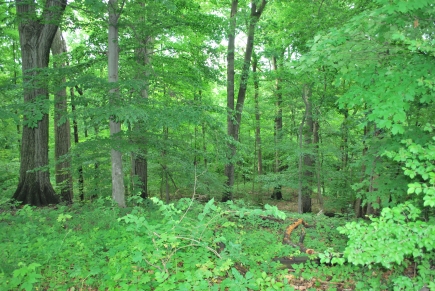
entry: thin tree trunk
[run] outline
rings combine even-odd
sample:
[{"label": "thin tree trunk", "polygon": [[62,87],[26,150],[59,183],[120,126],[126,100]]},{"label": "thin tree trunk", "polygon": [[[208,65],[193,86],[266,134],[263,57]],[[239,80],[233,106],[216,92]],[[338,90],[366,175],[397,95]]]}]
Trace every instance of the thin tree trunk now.
[{"label": "thin tree trunk", "polygon": [[[377,162],[380,157],[381,156],[376,156],[373,160],[371,168],[371,171],[369,179],[370,183],[369,185],[368,192],[370,196],[373,196],[373,192],[377,191],[376,183],[377,185],[377,180],[379,176],[376,172],[376,166]],[[379,214],[380,202],[380,197],[377,197],[375,201],[376,205],[377,203],[377,207],[373,206],[374,202],[372,201],[368,201],[366,207],[366,215],[377,215]],[[379,134],[375,123],[374,125],[374,129],[373,130],[375,139]]]},{"label": "thin tree trunk", "polygon": [[234,104],[235,93],[234,92],[234,61],[235,39],[236,17],[238,4],[238,0],[233,0],[232,2],[228,48],[227,61],[227,106],[228,110],[227,119],[227,134],[235,141],[228,144],[228,161],[225,167],[225,173],[227,177],[227,185],[228,189],[223,196],[222,201],[233,200],[233,192],[232,188],[235,180],[235,164],[234,160],[236,153],[236,144],[239,140],[239,133],[244,103],[246,95],[247,85],[251,63],[256,25],[267,3],[267,0],[262,0],[260,5],[257,10],[257,4],[253,1],[251,1],[251,11],[244,59],[236,104]]},{"label": "thin tree trunk", "polygon": [[204,155],[204,167],[207,168],[207,152],[206,129],[206,125],[204,121],[202,124],[202,139],[203,145],[202,147]]},{"label": "thin tree trunk", "polygon": [[[314,164],[313,154],[309,153],[305,153],[300,161],[300,174],[300,185],[298,201],[298,212],[301,213],[311,212],[311,200],[312,188],[313,172],[312,168]],[[302,96],[305,106],[305,113],[306,127],[302,122],[300,129],[300,145],[302,145],[302,140],[304,140],[305,146],[305,150],[310,148],[312,144],[313,128],[313,122],[311,98],[311,91],[309,85],[305,84],[304,87]],[[301,165],[303,161],[303,167]]]},{"label": "thin tree trunk", "polygon": [[[145,200],[148,196],[148,164],[146,143],[147,145],[146,136],[146,128],[143,122],[139,121],[134,130],[138,136],[144,136],[138,140],[141,146],[138,152],[133,154],[133,159],[132,163],[133,175],[139,177],[140,185],[134,187],[140,189],[140,196]],[[136,52],[136,56],[138,65],[143,68],[138,77],[144,80],[144,86],[141,90],[141,97],[148,100],[149,94],[149,81],[151,61],[151,56],[153,53],[153,49],[154,37],[147,35],[136,35],[136,37],[140,39],[140,47]],[[142,16],[140,20],[144,26],[145,24],[145,16]],[[145,3],[141,3],[140,6],[145,12]]]},{"label": "thin tree trunk", "polygon": [[349,113],[348,109],[343,109],[344,120],[341,126],[342,139],[341,143],[342,161],[341,170],[344,171],[347,169],[348,159],[349,154],[348,151],[348,119]]},{"label": "thin tree trunk", "polygon": [[[118,82],[118,66],[119,60],[118,37],[118,20],[119,16],[117,0],[108,0],[109,20],[108,49],[108,79],[109,83],[114,83]],[[122,153],[118,150],[112,147],[111,152],[112,178],[112,197],[117,203],[119,207],[125,207],[125,192],[122,165]],[[109,124],[111,137],[116,137],[117,134],[121,132],[121,123],[116,120],[116,116],[112,116]],[[109,99],[111,104],[116,104],[119,100],[120,96],[117,88],[109,90]]]},{"label": "thin tree trunk", "polygon": [[[279,74],[278,69],[278,61],[276,56],[272,56],[272,61],[273,69],[276,75],[275,83],[276,109],[276,113],[274,122],[275,152],[275,174],[279,174],[283,169],[281,164],[279,147],[281,147],[282,137],[282,128],[283,124],[282,113],[282,101],[281,82],[281,78],[277,75]],[[274,190],[271,198],[280,200],[282,197],[282,188],[280,184],[277,184],[274,188]],[[283,53],[279,55],[282,60],[283,57]]]},{"label": "thin tree trunk", "polygon": [[318,120],[316,120],[313,124],[313,143],[315,147],[315,151],[316,161],[315,160],[316,168],[317,192],[318,201],[320,209],[323,210],[323,199],[322,192],[321,167],[321,159],[319,149],[320,138],[319,131],[320,126]]},{"label": "thin tree trunk", "polygon": [[[76,146],[79,142],[78,124],[74,113],[75,113],[76,109],[75,104],[75,99],[74,88],[70,88],[71,108],[71,110],[73,114],[73,129],[74,143]],[[83,167],[81,164],[78,169],[78,175],[79,173],[78,181],[79,193],[79,197],[80,201],[84,201],[84,182],[83,171]],[[78,91],[81,96],[82,93],[79,89]]]},{"label": "thin tree trunk", "polygon": [[[14,85],[17,85],[19,66],[19,60],[20,62],[18,55],[19,52],[18,45],[15,39],[12,39],[12,52],[13,66],[13,70],[14,82],[13,80]],[[21,134],[21,129],[20,124],[16,124],[16,131],[18,136],[22,135]],[[13,26],[12,29],[15,30],[16,28],[16,22],[13,22]],[[21,140],[19,137],[17,141],[19,146],[21,145]],[[15,111],[16,115],[18,116],[18,110]]]},{"label": "thin tree trunk", "polygon": [[[366,165],[364,160],[368,149],[367,145],[365,140],[366,140],[368,133],[368,126],[366,125],[365,124],[364,129],[363,146],[362,157],[363,163],[362,161],[361,171],[361,175],[360,182],[363,182],[366,176]],[[361,197],[356,198],[354,205],[355,217],[359,218],[363,217],[365,214],[363,210],[364,210],[362,206],[362,197],[364,197],[364,188],[359,190],[359,196]]]},{"label": "thin tree trunk", "polygon": [[[234,102],[235,96],[235,66],[234,62],[235,48],[235,41],[236,19],[238,4],[238,0],[232,0],[231,9],[229,34],[228,38],[227,61],[227,132],[228,136],[234,138],[235,134],[234,110],[235,110]],[[227,178],[226,185],[228,187],[222,198],[223,203],[234,198],[232,188],[234,184],[235,177],[234,168],[234,163],[232,160],[236,153],[236,147],[234,143],[230,141],[227,145],[228,147],[228,151],[227,155],[228,161],[225,167],[225,174]]]},{"label": "thin tree trunk", "polygon": [[[195,167],[198,165],[200,159],[199,155],[200,149],[200,145],[198,145],[199,141],[198,140],[198,131],[199,133],[198,127],[196,124],[194,127],[194,142],[193,140],[194,148],[194,159],[193,163]],[[201,103],[202,92],[200,89],[198,94],[194,94],[194,100],[197,104]]]},{"label": "thin tree trunk", "polygon": [[[67,96],[66,89],[64,86],[65,80],[64,76],[61,80],[56,80],[56,86],[61,87],[55,94],[54,101],[55,105],[54,118],[55,142],[55,150],[56,168],[55,166],[56,184],[60,187],[61,191],[60,195],[62,200],[68,203],[73,203],[73,188],[70,158],[66,156],[69,152],[71,146],[70,129],[70,124],[67,115]],[[62,36],[60,29],[58,29],[55,35],[51,48],[53,55],[60,55],[67,52],[66,43]],[[65,66],[65,61],[59,64],[55,64],[55,66],[60,67]],[[65,121],[61,123],[61,118],[65,118]]]},{"label": "thin tree trunk", "polygon": [[255,136],[257,156],[257,171],[258,175],[262,175],[262,155],[261,132],[261,117],[259,105],[259,79],[257,73],[258,59],[255,53],[253,56],[253,62],[252,67],[254,78],[254,92],[255,114],[255,118],[256,122],[255,127]]},{"label": "thin tree trunk", "polygon": [[[165,189],[165,193],[166,203],[169,203],[170,199],[169,187],[169,183],[168,168],[166,162],[166,157],[167,153],[165,149],[163,149],[161,154],[164,161],[164,162],[165,163],[161,164],[162,170],[162,183],[164,180]],[[169,128],[166,126],[164,126],[163,129],[163,138],[165,142],[165,146],[166,148],[168,137],[169,139]]]},{"label": "thin tree trunk", "polygon": [[[255,143],[256,161],[256,165],[254,162],[254,173],[256,172],[259,176],[262,175],[262,155],[261,132],[261,117],[259,105],[259,78],[257,74],[258,58],[254,51],[253,53],[252,62],[252,68],[254,83],[254,93],[255,115]],[[261,187],[259,187],[258,192],[258,202],[262,202],[262,194]],[[255,186],[255,176],[252,182],[253,182],[253,188],[252,190],[254,194]]]},{"label": "thin tree trunk", "polygon": [[[25,112],[24,117],[22,136],[20,168],[20,174],[18,186],[12,198],[24,204],[39,206],[58,203],[59,199],[50,182],[48,167],[48,130],[49,126],[48,105],[45,101],[48,99],[47,83],[42,77],[39,69],[48,68],[50,48],[59,23],[66,6],[67,0],[47,0],[40,17],[36,14],[37,6],[33,1],[16,0],[17,19],[19,20],[19,31],[22,62],[22,69],[24,88],[24,103],[30,104],[44,96],[41,101],[45,104],[40,112]],[[40,114],[42,118],[34,118]]]}]

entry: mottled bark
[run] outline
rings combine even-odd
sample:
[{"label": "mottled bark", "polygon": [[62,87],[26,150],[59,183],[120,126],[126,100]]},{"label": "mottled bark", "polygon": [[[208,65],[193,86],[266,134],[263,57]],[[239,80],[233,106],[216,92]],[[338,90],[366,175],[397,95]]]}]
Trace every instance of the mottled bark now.
[{"label": "mottled bark", "polygon": [[[109,83],[114,83],[118,82],[118,67],[119,59],[118,36],[118,20],[119,16],[117,0],[109,0],[108,4],[109,16],[108,52],[108,79]],[[122,153],[118,150],[112,147],[111,151],[112,185],[112,197],[117,203],[119,207],[125,207],[125,191],[122,166]],[[121,123],[117,120],[116,116],[112,116],[109,122],[110,132],[111,138],[116,137],[117,134],[121,132]],[[116,104],[120,98],[118,89],[110,89],[109,96],[109,100],[111,104]]]},{"label": "mottled bark", "polygon": [[25,204],[40,206],[57,203],[59,199],[50,182],[48,167],[48,127],[49,123],[48,108],[48,86],[39,69],[47,68],[49,63],[49,54],[51,45],[67,2],[66,0],[46,0],[41,16],[37,16],[36,6],[33,1],[16,0],[17,17],[19,21],[19,31],[22,62],[22,69],[24,88],[24,101],[27,105],[39,103],[31,112],[25,112],[22,134],[20,169],[20,174],[18,186],[12,198]]}]

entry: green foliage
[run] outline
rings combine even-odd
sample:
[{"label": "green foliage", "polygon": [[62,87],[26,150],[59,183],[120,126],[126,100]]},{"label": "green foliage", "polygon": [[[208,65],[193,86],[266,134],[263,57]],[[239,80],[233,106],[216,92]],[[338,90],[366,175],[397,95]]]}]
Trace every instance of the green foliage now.
[{"label": "green foliage", "polygon": [[[433,142],[434,137],[422,143],[419,141],[414,141],[411,139],[401,141],[405,147],[400,149],[396,152],[387,152],[386,155],[395,160],[404,164],[404,173],[412,179],[412,183],[409,184],[407,193],[411,195],[413,194],[420,197],[423,201],[423,206],[435,207],[435,191],[433,187],[435,184],[435,167],[432,162],[435,157],[435,146]],[[432,128],[428,124],[425,130],[431,132],[432,132]]]},{"label": "green foliage", "polygon": [[[226,118],[223,40],[226,36],[229,3],[179,0],[126,2],[120,18],[120,82],[107,85],[105,4],[100,1],[70,1],[62,28],[66,34],[69,52],[51,61],[67,60],[69,66],[43,69],[40,75],[49,84],[50,94],[59,89],[52,80],[66,76],[66,89],[76,89],[70,103],[76,108],[61,119],[77,122],[79,143],[72,146],[70,154],[76,193],[79,167],[84,177],[85,200],[96,200],[91,204],[37,210],[28,206],[19,209],[8,201],[16,187],[19,170],[19,133],[23,124],[34,127],[44,112],[53,112],[53,102],[45,100],[23,105],[20,75],[19,44],[14,8],[9,2],[0,6],[0,30],[2,62],[0,66],[0,169],[0,225],[2,229],[0,245],[5,258],[0,263],[0,289],[43,289],[90,288],[134,290],[291,290],[286,275],[271,258],[298,255],[299,250],[281,244],[283,225],[288,216],[271,205],[256,209],[240,201],[218,204],[212,198],[205,206],[185,198],[168,205],[161,201],[168,191],[168,200],[185,196],[194,188],[196,193],[218,198],[224,190],[227,144],[236,144],[238,153],[232,162],[236,163],[236,196],[250,200],[255,189],[281,186],[293,194],[299,186],[299,157],[311,155],[318,159],[311,169],[316,176],[301,183],[326,197],[324,207],[351,214],[331,220],[323,216],[299,216],[315,227],[307,229],[306,247],[316,250],[322,263],[334,265],[327,267],[311,263],[293,267],[298,279],[342,282],[343,289],[402,290],[419,288],[426,284],[433,289],[433,261],[435,183],[433,123],[435,81],[432,75],[434,50],[433,4],[429,1],[271,1],[258,25],[255,51],[259,58],[259,120],[253,98],[252,77],[249,81],[239,142],[228,139],[224,124]],[[124,172],[129,201],[134,207],[123,210],[115,208],[110,200],[110,164],[108,153],[112,147],[124,153]],[[318,144],[299,148],[298,132],[304,110],[301,92],[306,83],[310,86],[313,115],[320,131]],[[131,153],[144,155],[148,162],[148,194],[152,199],[144,201],[137,195],[138,177],[132,177]],[[356,198],[379,209],[380,216],[367,221],[349,221]],[[281,106],[284,126],[280,143],[273,125],[277,116],[278,93],[284,96]],[[122,123],[122,132],[116,140],[109,137],[108,121],[112,117]],[[248,3],[241,1],[237,37],[245,30]],[[116,85],[123,99],[117,104],[108,104],[106,95]],[[416,278],[404,277],[405,268],[415,264]],[[262,175],[258,175],[258,151],[262,149]],[[278,70],[269,68],[272,57],[277,58]],[[252,134],[261,128],[261,143]],[[283,171],[276,173],[276,160],[281,162]],[[300,230],[292,234],[292,241],[298,241]],[[388,279],[382,267],[391,268]],[[341,289],[331,282],[329,290]],[[235,59],[243,52],[237,47]],[[25,113],[29,118],[19,123]]]},{"label": "green foliage", "polygon": [[34,284],[39,282],[41,277],[43,276],[36,271],[37,268],[41,267],[41,265],[37,263],[32,263],[28,265],[28,266],[21,262],[17,264],[20,268],[13,270],[13,277],[10,283],[10,287],[15,288],[19,287],[20,289],[24,289],[27,291],[34,290]]},{"label": "green foliage", "polygon": [[393,264],[401,264],[405,258],[411,257],[415,259],[432,254],[434,250],[433,241],[435,238],[435,226],[431,223],[424,222],[418,219],[420,215],[421,211],[410,203],[405,203],[392,208],[383,208],[380,218],[371,218],[371,223],[367,224],[359,222],[353,222],[348,224],[344,227],[340,228],[340,232],[349,236],[349,240],[348,245],[344,253],[346,258],[352,263],[365,265],[374,263],[379,264],[387,268],[391,268]]},{"label": "green foliage", "polygon": [[[3,209],[0,213],[0,226],[3,230],[0,245],[5,255],[0,263],[0,289],[9,290],[27,289],[100,288],[110,290],[222,290],[229,288],[236,290],[292,290],[293,279],[309,283],[314,278],[324,282],[332,281],[331,287],[338,283],[353,289],[353,282],[360,288],[386,289],[395,287],[399,289],[408,286],[423,286],[433,274],[430,260],[415,252],[419,277],[411,280],[403,276],[407,260],[385,279],[382,269],[373,264],[369,267],[350,265],[354,257],[348,255],[349,247],[344,251],[346,263],[339,256],[345,245],[344,236],[339,234],[336,227],[345,225],[347,219],[307,215],[292,215],[284,224],[273,220],[265,225],[263,218],[283,215],[273,207],[264,210],[247,207],[241,203],[218,204],[212,200],[203,205],[189,199],[183,199],[174,204],[166,204],[157,199],[141,202],[133,208],[120,209],[105,199],[98,199],[95,203],[65,207],[38,209],[29,206],[13,211]],[[333,266],[320,265],[311,262],[293,266],[293,275],[289,277],[289,271],[271,259],[278,257],[298,256],[299,250],[281,243],[284,229],[292,220],[301,217],[313,227],[306,229],[305,245],[316,250],[324,263],[338,264]],[[416,222],[416,229],[408,231],[401,239],[416,236],[421,237],[421,245],[414,247],[415,251],[428,252],[432,233]],[[405,214],[412,220],[418,213],[409,205],[407,213],[384,214],[396,225],[403,222]],[[360,252],[358,257],[365,261],[359,265],[371,263],[369,258],[377,255],[374,251],[378,246],[362,241],[359,248],[367,247],[372,251]],[[392,251],[396,254],[403,249],[410,250],[411,246],[405,245]],[[372,224],[377,227],[388,222],[382,218]],[[299,234],[296,230],[291,240],[297,242]],[[351,225],[358,230],[363,227]],[[350,229],[346,226],[339,231]],[[378,256],[385,256],[386,251]]]},{"label": "green foliage", "polygon": [[[181,290],[186,289],[203,290],[218,278],[229,276],[234,280],[227,284],[241,284],[247,288],[256,285],[254,277],[248,274],[243,277],[235,268],[238,257],[232,254],[239,251],[239,257],[250,256],[252,261],[261,261],[268,260],[276,253],[273,248],[279,248],[276,237],[249,243],[259,233],[239,232],[244,225],[239,222],[232,222],[226,219],[233,217],[254,217],[260,215],[284,215],[271,206],[266,210],[240,208],[234,205],[216,205],[212,199],[204,207],[189,199],[180,200],[177,204],[166,204],[155,198],[147,208],[140,206],[127,210],[123,213],[116,207],[106,203],[104,199],[98,199],[96,203],[88,206],[78,205],[56,209],[36,209],[27,205],[15,212],[1,211],[0,222],[3,232],[0,244],[5,256],[1,263],[2,289],[22,288],[28,290],[39,288],[66,288],[82,286],[96,286],[100,288],[133,290],[155,288],[159,290]],[[220,242],[225,242],[225,251],[218,253],[217,249]],[[264,254],[260,251],[267,244],[271,250]],[[252,237],[241,239],[240,235]]]}]

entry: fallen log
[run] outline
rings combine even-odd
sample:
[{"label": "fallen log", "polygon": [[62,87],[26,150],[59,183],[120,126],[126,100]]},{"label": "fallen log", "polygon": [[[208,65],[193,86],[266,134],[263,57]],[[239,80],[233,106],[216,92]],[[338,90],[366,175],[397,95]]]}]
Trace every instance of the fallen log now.
[{"label": "fallen log", "polygon": [[302,264],[307,262],[308,261],[314,262],[318,264],[320,264],[320,258],[314,257],[316,258],[311,258],[307,256],[301,256],[297,257],[286,257],[274,258],[271,260],[276,261],[283,265],[283,269],[285,266],[285,268],[292,269],[292,265],[297,264]]}]

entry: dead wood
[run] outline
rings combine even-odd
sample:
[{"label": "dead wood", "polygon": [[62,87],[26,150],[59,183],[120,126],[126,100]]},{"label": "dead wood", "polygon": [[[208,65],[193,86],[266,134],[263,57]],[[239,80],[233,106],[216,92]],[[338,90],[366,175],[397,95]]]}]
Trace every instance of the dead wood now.
[{"label": "dead wood", "polygon": [[299,243],[295,243],[291,241],[291,234],[298,226],[302,224],[305,227],[310,227],[308,224],[301,219],[298,219],[298,220],[289,226],[287,228],[285,232],[283,240],[283,244],[285,244],[293,246],[297,248],[299,248],[302,253],[310,254],[314,254],[314,250],[305,248],[303,244],[303,243],[305,236],[305,231],[303,228],[299,239]]}]

